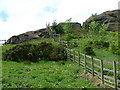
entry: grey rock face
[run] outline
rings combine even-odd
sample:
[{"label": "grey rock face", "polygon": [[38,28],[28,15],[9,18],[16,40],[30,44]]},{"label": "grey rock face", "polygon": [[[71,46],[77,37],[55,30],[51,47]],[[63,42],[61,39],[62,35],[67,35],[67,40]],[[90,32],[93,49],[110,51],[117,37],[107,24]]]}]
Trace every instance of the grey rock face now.
[{"label": "grey rock face", "polygon": [[49,36],[48,31],[45,29],[39,29],[41,30],[31,31],[27,32],[16,36],[11,36],[13,37],[9,38],[5,44],[15,44],[29,41],[33,39],[40,38],[48,38]]},{"label": "grey rock face", "polygon": [[[42,28],[44,29],[40,29],[35,31],[31,31],[24,33],[21,34],[16,36],[11,36],[13,37],[9,38],[5,44],[16,44],[29,41],[33,39],[40,38],[49,38],[50,37],[49,32],[46,28]],[[73,27],[73,29],[77,29],[81,28],[81,24],[79,23],[72,23]],[[59,23],[62,25],[64,25],[64,23]]]},{"label": "grey rock face", "polygon": [[[118,31],[120,27],[120,15],[119,17],[120,13],[120,10],[114,10],[113,11],[109,11],[103,12],[102,14],[96,15],[98,16],[94,19],[96,22],[100,23],[108,25],[107,26],[107,30],[110,31]],[[90,17],[83,23],[83,27],[88,28],[90,23],[94,20],[93,19],[94,18]]]},{"label": "grey rock face", "polygon": [[[82,28],[81,24],[77,22],[72,22],[71,21],[72,27],[73,30],[80,29]],[[66,24],[63,22],[64,23],[59,23],[62,27]]]}]

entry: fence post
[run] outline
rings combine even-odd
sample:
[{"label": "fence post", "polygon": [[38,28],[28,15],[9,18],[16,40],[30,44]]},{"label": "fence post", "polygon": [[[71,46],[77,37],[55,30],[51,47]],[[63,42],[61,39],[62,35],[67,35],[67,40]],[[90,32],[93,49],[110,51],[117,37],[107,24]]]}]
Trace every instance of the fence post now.
[{"label": "fence post", "polygon": [[55,40],[56,36],[55,35],[57,34],[54,34],[54,41],[57,41]]},{"label": "fence post", "polygon": [[60,34],[58,34],[58,42],[60,42]]},{"label": "fence post", "polygon": [[69,55],[68,52],[69,54],[69,49],[67,47],[67,58],[69,61]]},{"label": "fence post", "polygon": [[100,61],[101,71],[101,80],[102,84],[104,84],[104,80],[103,71],[103,60]]},{"label": "fence post", "polygon": [[67,49],[68,47],[68,40],[67,42]]},{"label": "fence post", "polygon": [[73,56],[71,54],[72,54],[72,50],[70,49],[70,60],[73,61]]},{"label": "fence post", "polygon": [[78,50],[78,64],[80,67],[80,52]]},{"label": "fence post", "polygon": [[65,45],[67,49],[67,41],[65,41]]},{"label": "fence post", "polygon": [[84,56],[84,70],[86,73],[86,53]]},{"label": "fence post", "polygon": [[75,51],[73,50],[74,57],[72,58],[74,58],[73,61],[74,63],[75,61]]},{"label": "fence post", "polygon": [[60,45],[62,45],[62,40],[60,38]]},{"label": "fence post", "polygon": [[92,76],[94,76],[94,67],[93,56],[91,56],[92,64]]},{"label": "fence post", "polygon": [[66,47],[66,53],[68,59],[68,53],[69,49],[68,48],[68,43]]},{"label": "fence post", "polygon": [[117,84],[116,71],[116,63],[117,62],[113,61],[113,65],[114,77],[114,84],[115,90],[117,88]]}]

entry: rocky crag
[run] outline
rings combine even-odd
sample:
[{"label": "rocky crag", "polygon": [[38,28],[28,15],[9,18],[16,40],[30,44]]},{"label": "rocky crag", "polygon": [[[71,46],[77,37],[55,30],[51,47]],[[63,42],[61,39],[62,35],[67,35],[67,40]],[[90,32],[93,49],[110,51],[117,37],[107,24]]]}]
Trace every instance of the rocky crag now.
[{"label": "rocky crag", "polygon": [[[77,22],[71,22],[72,28],[73,29],[75,30],[80,29],[82,28],[81,24]],[[63,28],[64,26],[66,23],[65,22],[62,22],[58,24],[61,25]]]},{"label": "rocky crag", "polygon": [[[110,31],[119,31],[120,25],[120,10],[111,10],[113,11],[109,11],[103,12],[103,13],[96,16],[96,18],[93,18],[92,16],[87,19],[83,24],[83,26],[80,25],[82,24],[75,22],[71,22],[72,26],[72,29],[81,29],[83,27],[87,29],[89,28],[89,24],[93,21],[95,21],[99,23],[102,23],[107,25],[107,30]],[[5,44],[15,44],[29,41],[33,39],[40,38],[48,38],[50,37],[48,29],[44,28],[42,29],[41,29],[34,31],[30,31],[19,35],[13,36],[9,39],[7,41]],[[65,23],[63,22],[64,23],[58,23],[62,26],[64,26]]]},{"label": "rocky crag", "polygon": [[[35,31],[31,31],[24,33],[23,33],[19,35],[13,36],[7,40],[8,41],[4,44],[16,44],[25,42],[29,41],[33,39],[40,38],[49,38],[50,37],[48,29],[44,28],[42,29],[40,29]],[[80,29],[81,28],[81,24],[76,22],[72,22],[71,25],[72,23],[72,27],[75,31],[75,29]],[[65,23],[59,23],[59,25],[64,26]]]},{"label": "rocky crag", "polygon": [[8,41],[4,44],[15,44],[29,41],[33,39],[40,38],[44,38],[49,37],[48,31],[45,29],[38,29],[40,30],[25,32],[27,33],[23,33],[19,35],[13,36],[7,40]]},{"label": "rocky crag", "polygon": [[110,31],[119,31],[120,25],[120,10],[111,10],[113,11],[109,11],[103,12],[104,13],[97,15],[94,19],[92,16],[87,19],[83,24],[83,28],[84,27],[87,29],[88,28],[90,23],[93,21],[95,21],[99,23],[106,24],[107,26],[107,30]]}]

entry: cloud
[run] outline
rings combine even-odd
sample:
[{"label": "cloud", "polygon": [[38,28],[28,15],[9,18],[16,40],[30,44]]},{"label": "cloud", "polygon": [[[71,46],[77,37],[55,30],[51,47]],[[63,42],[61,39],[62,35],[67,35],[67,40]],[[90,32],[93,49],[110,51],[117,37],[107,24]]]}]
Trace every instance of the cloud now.
[{"label": "cloud", "polygon": [[73,22],[78,22],[82,23],[83,22],[92,14],[97,13],[99,14],[105,11],[116,9],[118,8],[118,0],[80,0],[0,0],[0,39],[7,39],[12,36],[15,35],[16,35],[29,31],[33,31],[41,28],[45,28],[46,27],[46,23],[50,22],[51,24],[55,19],[59,22],[63,22],[67,19],[71,17]]},{"label": "cloud", "polygon": [[[2,17],[1,21],[0,19],[0,39],[8,39],[10,37],[14,35],[19,35],[17,34],[23,33],[27,31],[31,31],[42,28],[43,27],[45,27],[45,24],[47,20],[46,18],[46,21],[44,21],[46,17],[45,17],[47,14],[47,18],[48,17],[49,13],[53,12],[55,12],[56,9],[53,8],[57,6],[53,5],[55,6],[53,7],[51,2],[46,2],[42,0],[2,0],[0,4],[0,13],[1,11],[3,15],[4,14],[4,18],[2,14],[1,18]],[[4,10],[8,11],[7,12],[7,14],[2,12]],[[7,19],[5,16],[9,15],[9,16]],[[3,18],[4,20],[6,22],[3,22]],[[50,9],[47,8],[51,7]],[[48,9],[49,11],[49,12],[48,14]],[[46,8],[46,12],[45,10]]]}]

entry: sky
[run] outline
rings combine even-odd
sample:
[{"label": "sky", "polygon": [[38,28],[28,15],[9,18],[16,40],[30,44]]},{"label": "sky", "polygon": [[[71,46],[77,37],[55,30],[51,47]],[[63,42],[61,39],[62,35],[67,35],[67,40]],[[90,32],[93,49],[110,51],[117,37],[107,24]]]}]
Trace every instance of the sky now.
[{"label": "sky", "polygon": [[106,11],[118,9],[118,4],[119,0],[0,0],[0,40],[3,39],[8,39],[12,36],[14,35],[18,35],[25,32],[30,31],[34,31],[46,27],[46,23],[49,23],[49,21],[51,25],[53,21],[56,20],[57,22],[58,23],[63,22],[70,18],[72,18],[72,22],[78,22],[82,24],[83,22],[93,14],[97,13],[98,14],[102,13]]}]

